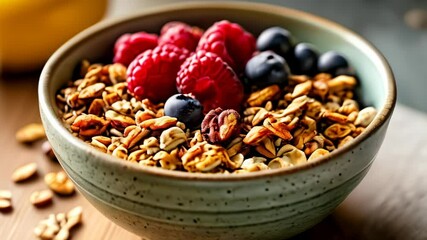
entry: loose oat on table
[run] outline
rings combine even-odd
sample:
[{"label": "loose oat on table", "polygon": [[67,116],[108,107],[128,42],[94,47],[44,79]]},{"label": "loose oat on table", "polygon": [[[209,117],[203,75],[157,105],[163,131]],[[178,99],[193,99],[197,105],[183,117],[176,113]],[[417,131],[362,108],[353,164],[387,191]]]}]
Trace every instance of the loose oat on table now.
[{"label": "loose oat on table", "polygon": [[0,190],[0,211],[7,211],[11,210],[12,206],[12,192],[8,190]]},{"label": "loose oat on table", "polygon": [[14,182],[22,182],[27,180],[36,175],[37,171],[37,163],[33,162],[31,162],[19,167],[13,171],[15,172],[12,173],[12,177],[11,177]]},{"label": "loose oat on table", "polygon": [[38,140],[45,138],[45,133],[43,125],[40,123],[33,123],[26,125],[21,128],[17,131],[15,136],[17,141],[19,142],[26,143],[32,143]]},{"label": "loose oat on table", "polygon": [[32,192],[32,193],[30,196],[30,203],[37,207],[43,207],[51,203],[52,203],[53,197],[53,195],[51,191],[47,189],[43,189],[45,190],[36,191]]},{"label": "loose oat on table", "polygon": [[170,170],[211,173],[238,173],[290,167],[313,161],[352,141],[363,132],[377,114],[375,108],[369,107],[362,108],[355,95],[354,90],[358,81],[354,76],[341,75],[334,77],[330,74],[320,73],[312,77],[301,75],[290,75],[288,85],[281,87],[275,84],[253,90],[247,96],[241,111],[215,109],[208,113],[199,128],[191,129],[174,117],[164,115],[164,103],[154,103],[147,99],[137,100],[127,91],[126,68],[120,64],[91,64],[85,62],[81,78],[70,82],[58,92],[56,99],[60,109],[59,113],[65,124],[74,135],[101,151],[115,156],[123,160],[137,163],[142,167],[158,167]]}]

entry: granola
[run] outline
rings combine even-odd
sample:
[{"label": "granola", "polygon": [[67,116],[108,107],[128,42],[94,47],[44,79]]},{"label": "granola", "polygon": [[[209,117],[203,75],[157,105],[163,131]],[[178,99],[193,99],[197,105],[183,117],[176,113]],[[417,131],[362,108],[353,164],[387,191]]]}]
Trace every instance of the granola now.
[{"label": "granola", "polygon": [[350,142],[364,131],[371,122],[377,113],[374,107],[361,108],[353,93],[357,83],[356,77],[344,75],[333,77],[329,74],[321,73],[311,77],[303,75],[291,75],[287,86],[272,85],[254,90],[247,96],[242,111],[215,109],[208,113],[199,128],[190,128],[176,118],[164,115],[164,103],[154,103],[147,99],[138,100],[128,93],[126,82],[126,69],[123,65],[117,63],[105,65],[97,64],[86,65],[86,70],[82,69],[82,78],[71,82],[59,91],[56,98],[62,120],[72,133],[95,148],[124,160],[136,163],[143,167],[156,167],[178,171],[212,173],[239,173],[291,167],[313,161]]}]

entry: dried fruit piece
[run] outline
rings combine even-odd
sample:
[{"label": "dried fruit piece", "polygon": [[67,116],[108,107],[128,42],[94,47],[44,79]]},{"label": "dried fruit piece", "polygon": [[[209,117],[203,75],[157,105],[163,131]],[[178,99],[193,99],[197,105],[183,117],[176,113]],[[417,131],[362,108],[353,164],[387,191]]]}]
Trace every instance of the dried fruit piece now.
[{"label": "dried fruit piece", "polygon": [[46,137],[44,128],[42,124],[38,123],[33,123],[26,125],[21,128],[16,132],[16,136],[15,136],[17,140],[18,141],[22,143],[31,143]]},{"label": "dried fruit piece", "polygon": [[31,162],[20,167],[15,170],[12,175],[12,180],[15,182],[21,182],[26,180],[30,178],[36,174],[37,172],[37,163],[33,162]]},{"label": "dried fruit piece", "polygon": [[42,207],[52,203],[53,196],[51,191],[46,189],[44,190],[39,191],[35,191],[31,194],[30,198],[30,202],[35,206],[38,207]]},{"label": "dried fruit piece", "polygon": [[66,172],[59,171],[61,172],[52,172],[45,175],[44,180],[48,187],[53,191],[61,195],[70,195],[74,193],[75,189],[74,185],[72,182],[65,173]]}]

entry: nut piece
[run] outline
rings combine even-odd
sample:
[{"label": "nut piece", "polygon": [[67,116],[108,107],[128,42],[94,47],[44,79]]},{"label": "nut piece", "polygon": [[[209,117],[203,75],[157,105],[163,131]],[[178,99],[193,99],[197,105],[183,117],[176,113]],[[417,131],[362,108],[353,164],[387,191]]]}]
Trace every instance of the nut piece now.
[{"label": "nut piece", "polygon": [[46,137],[44,128],[42,124],[38,123],[31,123],[19,129],[16,133],[16,140],[22,143],[32,143],[38,140]]},{"label": "nut piece", "polygon": [[30,163],[29,163],[18,168],[13,172],[12,176],[12,180],[15,182],[21,182],[26,180],[30,178],[36,174],[37,172],[37,164],[34,162]]},{"label": "nut piece", "polygon": [[38,207],[42,207],[52,203],[53,196],[51,191],[46,189],[44,190],[39,191],[35,191],[31,194],[30,198],[30,202],[35,206]]},{"label": "nut piece", "polygon": [[72,182],[65,173],[66,172],[59,171],[61,172],[52,172],[45,175],[44,180],[48,187],[56,193],[63,195],[70,195],[74,193],[75,189],[74,185]]},{"label": "nut piece", "polygon": [[233,136],[239,133],[240,129],[240,116],[238,112],[232,109],[222,110],[221,108],[217,108],[210,111],[205,117],[202,122],[201,127],[201,132],[204,139],[210,143],[215,144],[227,141]]},{"label": "nut piece", "polygon": [[70,238],[70,230],[74,227],[78,225],[82,220],[82,207],[78,206],[69,211],[67,214],[63,213],[54,214],[50,214],[48,218],[40,221],[36,227],[33,232],[37,237],[41,239],[52,240],[66,240]]}]

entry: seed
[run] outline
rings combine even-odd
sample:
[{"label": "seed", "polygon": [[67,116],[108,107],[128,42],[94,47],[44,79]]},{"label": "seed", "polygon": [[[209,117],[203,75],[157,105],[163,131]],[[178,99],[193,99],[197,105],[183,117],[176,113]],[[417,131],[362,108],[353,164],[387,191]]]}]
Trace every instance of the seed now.
[{"label": "seed", "polygon": [[27,125],[26,125],[18,130],[16,133],[16,138],[18,142],[25,143],[31,143],[36,141],[45,137],[45,131],[42,124],[38,123],[32,123]]},{"label": "seed", "polygon": [[62,172],[53,172],[46,174],[44,178],[45,182],[51,190],[52,190],[56,193],[63,195],[70,195],[74,193],[75,189],[74,185],[72,182],[65,173],[61,171]]},{"label": "seed", "polygon": [[18,168],[13,172],[12,176],[12,180],[15,182],[21,182],[26,180],[30,178],[36,174],[37,170],[37,164],[34,162],[30,163],[29,163]]},{"label": "seed", "polygon": [[42,207],[47,205],[51,203],[53,198],[52,192],[51,191],[46,189],[47,190],[35,191],[33,192],[30,197],[30,201],[34,206],[38,207]]}]

